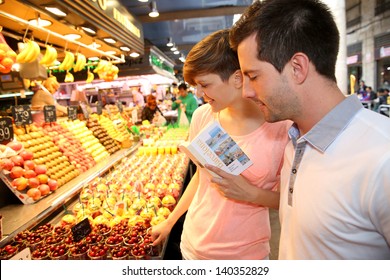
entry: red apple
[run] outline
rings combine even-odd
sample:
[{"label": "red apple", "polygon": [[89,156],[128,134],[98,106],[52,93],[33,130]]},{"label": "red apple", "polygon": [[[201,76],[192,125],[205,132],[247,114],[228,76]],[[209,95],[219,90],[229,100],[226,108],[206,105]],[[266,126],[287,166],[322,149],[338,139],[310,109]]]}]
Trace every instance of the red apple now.
[{"label": "red apple", "polygon": [[12,141],[6,144],[6,145],[12,149],[17,152],[21,150],[23,147],[23,146],[20,142],[14,141]]},{"label": "red apple", "polygon": [[33,199],[35,201],[39,200],[41,197],[41,193],[39,189],[35,188],[31,188],[27,191],[27,195]]},{"label": "red apple", "polygon": [[49,179],[47,185],[48,183],[48,187],[49,186],[51,191],[55,191],[58,187],[58,183],[57,181],[53,179]]},{"label": "red apple", "polygon": [[26,170],[24,173],[24,177],[27,178],[35,178],[37,175],[34,170]]},{"label": "red apple", "polygon": [[14,167],[14,163],[11,159],[7,158],[2,158],[4,159],[0,159],[0,170],[3,169],[9,171]]},{"label": "red apple", "polygon": [[23,158],[19,155],[15,155],[17,156],[13,156],[10,158],[13,162],[15,166],[23,166],[24,162]]},{"label": "red apple", "polygon": [[39,190],[42,196],[44,196],[50,193],[50,187],[46,184],[42,184],[38,186],[38,190]]},{"label": "red apple", "polygon": [[34,170],[36,165],[34,161],[30,160],[25,160],[24,162],[24,166],[25,170]]},{"label": "red apple", "polygon": [[19,178],[23,176],[24,172],[24,169],[22,167],[18,166],[14,166],[11,170],[10,173],[10,177],[13,179]]},{"label": "red apple", "polygon": [[29,178],[28,180],[28,184],[29,188],[37,188],[40,184],[40,182],[38,178],[34,177],[33,178]]},{"label": "red apple", "polygon": [[47,167],[45,165],[41,164],[42,165],[36,165],[35,169],[33,170],[35,171],[37,175],[42,174],[46,174],[47,170]]},{"label": "red apple", "polygon": [[28,179],[27,179],[23,177],[21,177],[14,179],[11,183],[18,191],[22,191],[27,188],[28,184]]},{"label": "red apple", "polygon": [[25,161],[28,160],[32,160],[33,158],[33,153],[31,151],[27,150],[22,150],[19,154]]}]

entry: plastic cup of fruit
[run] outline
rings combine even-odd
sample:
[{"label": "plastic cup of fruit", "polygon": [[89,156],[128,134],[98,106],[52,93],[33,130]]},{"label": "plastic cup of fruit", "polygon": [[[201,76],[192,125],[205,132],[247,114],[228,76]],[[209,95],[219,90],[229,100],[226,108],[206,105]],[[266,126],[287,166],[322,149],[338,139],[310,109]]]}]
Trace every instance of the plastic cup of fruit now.
[{"label": "plastic cup of fruit", "polygon": [[40,246],[44,245],[45,241],[45,237],[41,238],[37,238],[31,239],[28,241],[28,247],[30,247],[30,250],[33,251],[39,247]]},{"label": "plastic cup of fruit", "polygon": [[111,256],[113,260],[128,260],[130,255],[130,248],[129,248],[125,246],[121,246],[114,248],[111,252]]},{"label": "plastic cup of fruit", "polygon": [[43,246],[40,246],[33,251],[32,250],[31,256],[32,260],[49,260],[50,258],[50,250],[49,246],[45,245],[41,245]]},{"label": "plastic cup of fruit", "polygon": [[95,245],[92,245],[87,252],[87,255],[90,260],[105,260],[107,259],[108,251],[108,247],[104,244],[99,244]]},{"label": "plastic cup of fruit", "polygon": [[50,259],[53,260],[68,260],[69,248],[66,244],[62,243],[63,244],[55,245],[50,247]]},{"label": "plastic cup of fruit", "polygon": [[88,259],[87,256],[87,254],[89,247],[84,241],[82,241],[75,243],[69,250],[69,259],[74,260],[84,260]]},{"label": "plastic cup of fruit", "polygon": [[12,245],[10,244],[7,245],[0,249],[0,260],[7,260],[11,258],[16,254],[19,252],[19,248],[17,244]]},{"label": "plastic cup of fruit", "polygon": [[109,249],[110,252],[114,249],[122,246],[123,244],[123,236],[119,235],[111,235],[105,240],[105,244]]},{"label": "plastic cup of fruit", "polygon": [[55,228],[54,226],[53,233],[54,235],[66,237],[67,236],[71,233],[71,228],[69,227],[60,226],[56,226]]}]

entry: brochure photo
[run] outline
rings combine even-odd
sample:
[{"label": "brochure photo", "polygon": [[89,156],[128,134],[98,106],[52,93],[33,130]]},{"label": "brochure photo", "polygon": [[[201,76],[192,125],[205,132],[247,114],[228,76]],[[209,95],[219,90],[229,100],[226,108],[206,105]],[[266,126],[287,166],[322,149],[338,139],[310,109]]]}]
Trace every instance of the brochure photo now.
[{"label": "brochure photo", "polygon": [[[180,145],[179,149],[187,154],[195,164],[203,168],[206,163],[216,166],[229,173],[235,175],[239,175],[252,164],[249,158],[225,130],[220,126],[218,122],[214,121],[203,129],[190,143],[186,142]],[[212,175],[217,176],[214,172]]]}]

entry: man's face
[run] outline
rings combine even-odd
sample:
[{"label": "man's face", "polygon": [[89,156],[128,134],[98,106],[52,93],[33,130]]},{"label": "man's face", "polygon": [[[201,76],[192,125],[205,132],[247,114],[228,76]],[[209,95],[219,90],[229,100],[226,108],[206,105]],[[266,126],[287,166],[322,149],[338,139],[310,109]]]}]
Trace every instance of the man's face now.
[{"label": "man's face", "polygon": [[179,91],[179,95],[183,97],[185,97],[187,94],[187,90],[186,90],[182,88],[180,88]]},{"label": "man's face", "polygon": [[252,100],[258,104],[259,108],[263,113],[267,122],[274,122],[287,119],[291,119],[294,110],[294,104],[296,104],[296,99],[289,85],[288,76],[285,69],[280,74],[272,64],[264,61],[260,61],[257,57],[257,41],[255,35],[251,35],[240,43],[237,50],[241,69],[244,76],[243,96]]}]

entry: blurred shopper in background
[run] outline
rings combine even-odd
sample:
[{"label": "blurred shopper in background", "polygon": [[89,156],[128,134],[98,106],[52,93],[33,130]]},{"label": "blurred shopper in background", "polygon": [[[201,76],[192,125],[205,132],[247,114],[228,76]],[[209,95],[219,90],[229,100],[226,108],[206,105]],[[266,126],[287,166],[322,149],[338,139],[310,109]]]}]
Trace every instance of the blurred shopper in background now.
[{"label": "blurred shopper in background", "polygon": [[[263,114],[258,108],[257,104],[251,100],[242,97],[242,77],[236,52],[231,50],[228,39],[229,30],[222,30],[209,35],[193,47],[186,59],[183,70],[185,80],[190,84],[196,86],[198,91],[208,103],[198,108],[193,115],[190,131],[189,140],[193,139],[202,129],[213,121],[217,121],[223,127],[254,163],[238,177],[244,190],[232,198],[228,198],[223,184],[219,186],[211,182],[212,178],[208,171],[203,168],[198,168],[184,192],[176,207],[166,220],[151,229],[155,245],[167,238],[172,228],[181,216],[187,211],[184,223],[180,246],[183,259],[258,259],[267,259],[270,251],[269,241],[271,233],[268,208],[261,206],[265,201],[274,201],[274,208],[278,208],[279,196],[276,191],[278,187],[280,170],[284,148],[288,140],[287,131],[291,124],[290,120],[271,124],[265,122]],[[182,90],[182,97],[186,86],[182,84],[178,87]]]},{"label": "blurred shopper in background", "polygon": [[281,176],[280,209],[281,232],[279,250],[279,259],[390,259],[390,119],[364,108],[355,94],[346,98],[336,83],[335,68],[339,47],[339,32],[329,8],[319,0],[266,0],[254,2],[234,25],[230,34],[231,46],[238,51],[241,69],[244,74],[244,95],[257,102],[267,121],[276,122],[288,119],[294,122],[289,134],[291,140],[286,148]]},{"label": "blurred shopper in background", "polygon": [[152,123],[154,117],[157,112],[163,115],[163,114],[157,105],[157,100],[155,96],[153,95],[148,95],[146,104],[143,109],[142,112],[142,121],[147,120],[151,123]]},{"label": "blurred shopper in background", "polygon": [[184,82],[178,86],[178,95],[179,95],[176,99],[172,104],[172,110],[174,110],[178,109],[178,118],[180,121],[180,114],[182,113],[183,109],[190,124],[191,123],[193,112],[198,108],[198,104],[197,101],[193,95],[193,94],[188,92],[187,90],[187,86]]}]

